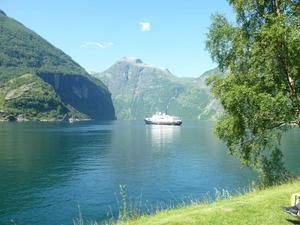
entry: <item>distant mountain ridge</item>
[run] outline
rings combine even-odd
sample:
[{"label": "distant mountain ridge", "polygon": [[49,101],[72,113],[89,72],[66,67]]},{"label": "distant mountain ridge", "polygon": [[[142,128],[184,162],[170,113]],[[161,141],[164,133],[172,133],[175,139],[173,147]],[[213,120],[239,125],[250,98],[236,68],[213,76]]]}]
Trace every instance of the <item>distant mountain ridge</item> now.
[{"label": "distant mountain ridge", "polygon": [[21,120],[61,120],[73,117],[81,119],[115,119],[115,114],[110,93],[105,85],[99,80],[91,76],[78,64],[72,60],[72,58],[17,21],[9,17],[0,9],[0,120],[5,120],[11,118]]},{"label": "distant mountain ridge", "polygon": [[104,72],[91,74],[102,80],[112,94],[112,97],[118,119],[129,120],[142,119],[153,114],[158,111],[165,112],[167,109],[169,114],[174,114],[181,117],[186,120],[202,120],[200,119],[215,120],[222,112],[222,108],[218,102],[213,97],[210,93],[209,88],[205,82],[205,78],[214,75],[223,75],[220,71],[215,69],[205,73],[197,79],[189,78],[180,78],[173,75],[168,69],[160,68],[144,63],[141,59],[129,57],[124,57],[118,61]]},{"label": "distant mountain ridge", "polygon": [[7,16],[5,12],[0,9],[0,14],[1,14],[5,16]]}]

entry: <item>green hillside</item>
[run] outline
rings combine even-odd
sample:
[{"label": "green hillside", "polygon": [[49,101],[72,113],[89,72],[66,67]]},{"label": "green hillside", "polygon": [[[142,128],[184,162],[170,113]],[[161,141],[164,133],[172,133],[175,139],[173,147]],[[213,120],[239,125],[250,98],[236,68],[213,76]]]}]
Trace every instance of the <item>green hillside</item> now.
[{"label": "green hillside", "polygon": [[0,10],[0,120],[7,120],[7,118],[13,118],[19,120],[59,120],[66,119],[70,117],[100,119],[115,119],[110,93],[102,82],[88,75],[88,73],[67,55],[52,45],[32,31],[13,19],[6,16],[4,12]]},{"label": "green hillside", "polygon": [[197,79],[187,78],[179,78],[173,75],[169,70],[162,68],[158,68],[148,64],[144,63],[139,59],[131,58],[123,58],[117,62],[107,70],[101,73],[92,74],[102,80],[111,92],[118,119],[129,120],[142,119],[153,114],[158,111],[165,112],[168,108],[168,113],[177,115],[186,120],[206,119],[210,120],[214,120],[221,114],[222,110],[221,106],[213,97],[210,93],[209,88],[206,84],[205,79],[209,76],[222,74],[217,69],[213,70]]}]

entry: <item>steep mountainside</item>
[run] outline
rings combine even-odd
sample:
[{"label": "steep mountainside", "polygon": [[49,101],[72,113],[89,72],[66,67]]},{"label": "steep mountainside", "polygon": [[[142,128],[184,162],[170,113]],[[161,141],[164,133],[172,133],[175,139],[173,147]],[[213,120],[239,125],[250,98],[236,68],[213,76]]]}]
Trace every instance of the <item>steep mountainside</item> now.
[{"label": "steep mountainside", "polygon": [[213,70],[211,74],[207,73],[197,79],[187,78],[180,78],[176,77],[166,69],[162,68],[158,68],[144,63],[139,59],[133,58],[123,58],[117,62],[107,70],[101,73],[92,74],[97,78],[101,79],[111,92],[118,119],[142,119],[153,114],[158,111],[165,112],[167,109],[169,114],[175,114],[186,120],[205,119],[214,120],[222,111],[221,107],[209,92],[209,88],[205,83],[205,78],[213,74],[222,74],[217,70]]},{"label": "steep mountainside", "polygon": [[60,50],[56,48],[38,35],[18,22],[6,16],[4,12],[0,10],[0,120],[5,120],[9,118],[23,120],[59,120],[66,119],[70,117],[100,119],[114,119],[115,115],[110,93],[102,82],[92,77],[81,67],[68,56]]}]

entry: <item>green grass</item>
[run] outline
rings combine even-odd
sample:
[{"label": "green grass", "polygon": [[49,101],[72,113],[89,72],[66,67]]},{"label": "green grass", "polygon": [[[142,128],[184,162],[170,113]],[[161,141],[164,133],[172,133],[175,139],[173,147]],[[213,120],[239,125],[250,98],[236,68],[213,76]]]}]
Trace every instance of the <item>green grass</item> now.
[{"label": "green grass", "polygon": [[208,204],[197,204],[171,210],[161,211],[155,215],[143,216],[135,220],[116,223],[119,225],[172,225],[202,224],[205,225],[219,224],[226,225],[239,225],[237,224],[248,225],[284,225],[300,223],[295,218],[281,211],[281,206],[289,206],[291,193],[300,192],[300,180],[294,182],[258,191],[253,191],[249,193],[235,197]]}]

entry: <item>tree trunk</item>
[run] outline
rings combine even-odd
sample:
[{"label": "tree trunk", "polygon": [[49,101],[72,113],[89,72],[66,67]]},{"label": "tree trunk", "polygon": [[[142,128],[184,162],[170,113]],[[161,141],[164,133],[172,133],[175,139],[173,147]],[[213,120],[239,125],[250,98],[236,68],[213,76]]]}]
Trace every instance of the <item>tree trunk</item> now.
[{"label": "tree trunk", "polygon": [[281,15],[281,10],[280,9],[278,0],[275,0],[276,11],[279,18]]}]

